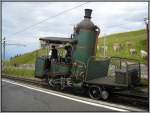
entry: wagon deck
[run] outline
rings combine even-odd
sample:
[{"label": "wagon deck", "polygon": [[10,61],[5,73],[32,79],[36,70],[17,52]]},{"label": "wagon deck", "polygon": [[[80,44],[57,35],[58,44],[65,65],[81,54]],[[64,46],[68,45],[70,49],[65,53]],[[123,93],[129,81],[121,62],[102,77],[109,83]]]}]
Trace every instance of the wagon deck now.
[{"label": "wagon deck", "polygon": [[[104,76],[106,77],[101,77],[99,78],[86,81],[85,84],[94,85],[96,85],[102,87],[108,87],[114,89],[112,93],[116,95],[118,95],[123,96],[136,98],[141,99],[145,99],[143,100],[148,101],[148,88],[146,87],[138,86],[133,88],[129,88],[128,85],[124,84],[116,83],[115,81],[115,77],[109,76]],[[119,87],[120,88],[124,90],[115,90],[116,87]]]},{"label": "wagon deck", "polygon": [[115,78],[111,76],[104,76],[106,77],[102,77],[90,80],[86,81],[85,83],[99,85],[107,86],[116,87],[128,87],[128,86],[124,84],[120,84],[115,82]]}]

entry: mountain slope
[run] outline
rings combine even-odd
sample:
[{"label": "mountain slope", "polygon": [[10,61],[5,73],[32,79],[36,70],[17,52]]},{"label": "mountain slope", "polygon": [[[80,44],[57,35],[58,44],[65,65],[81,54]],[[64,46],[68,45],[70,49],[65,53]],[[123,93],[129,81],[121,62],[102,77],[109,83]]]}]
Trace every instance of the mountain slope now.
[{"label": "mountain slope", "polygon": [[16,64],[18,65],[23,64],[34,64],[36,60],[36,57],[39,56],[46,55],[47,51],[46,49],[40,49],[38,50],[24,54],[20,56],[17,56],[11,59],[9,60],[11,61],[7,61],[6,64],[11,64],[9,65]]},{"label": "mountain slope", "polygon": [[[147,49],[148,43],[147,39],[146,30],[139,30],[135,31],[127,32],[123,33],[113,34],[105,37],[105,44],[107,47],[107,51],[106,55],[109,56],[116,56],[129,58],[136,59],[140,60],[142,63],[147,63],[147,59],[145,59],[141,58],[140,50],[143,50],[148,51]],[[113,44],[118,44],[122,45],[122,46],[120,50],[121,51],[114,51],[113,46],[115,45]],[[98,46],[101,47],[104,45],[104,37],[100,38],[99,38],[98,42]],[[135,55],[131,55],[130,50],[131,48],[135,49],[137,53]],[[102,51],[98,50],[97,51],[97,56],[103,56],[104,53]]]},{"label": "mountain slope", "polygon": [[[136,30],[138,31],[134,31],[122,33],[113,34],[105,37],[106,41],[106,45],[108,48],[107,52],[107,56],[116,56],[129,58],[136,59],[140,60],[142,63],[147,63],[147,59],[142,59],[140,56],[140,50],[142,49],[147,51],[147,41],[146,30]],[[6,63],[13,64],[34,64],[36,59],[36,57],[38,52],[38,56],[41,55],[39,56],[46,54],[46,49],[42,49],[35,51],[16,57],[12,59],[8,62]],[[115,52],[113,49],[114,42],[115,43],[122,44],[123,46],[123,47],[119,52]],[[104,37],[100,38],[99,38],[97,46],[98,45],[100,47],[104,45],[103,43],[104,39]],[[133,56],[134,55],[131,55],[129,51],[130,49],[131,48],[135,48],[137,52],[137,54]],[[97,49],[97,56],[103,56],[103,52]],[[127,47],[127,43],[130,42],[131,46],[132,47]]]}]

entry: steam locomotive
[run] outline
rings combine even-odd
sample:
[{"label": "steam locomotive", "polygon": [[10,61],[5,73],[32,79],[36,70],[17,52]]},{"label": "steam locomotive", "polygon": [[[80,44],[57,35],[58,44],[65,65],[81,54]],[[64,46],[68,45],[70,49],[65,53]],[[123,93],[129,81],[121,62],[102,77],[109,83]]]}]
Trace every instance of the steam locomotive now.
[{"label": "steam locomotive", "polygon": [[[112,96],[110,94],[116,93],[123,94],[126,90],[125,94],[130,95],[139,96],[144,98],[148,98],[148,93],[142,92],[141,89],[139,94],[139,90],[135,93],[131,92],[141,85],[141,75],[140,62],[136,60],[117,57],[110,57],[100,58],[96,57],[96,51],[98,39],[100,32],[100,28],[94,24],[91,20],[91,16],[92,10],[90,9],[85,9],[85,15],[83,20],[78,24],[74,27],[74,31],[70,38],[54,37],[43,37],[39,39],[41,42],[42,47],[46,47],[51,49],[51,47],[55,45],[56,49],[62,49],[66,50],[66,48],[70,48],[70,53],[69,57],[65,56],[58,52],[58,56],[55,60],[48,55],[46,56],[37,57],[35,67],[35,77],[43,79],[43,78],[47,80],[48,85],[54,89],[60,90],[64,90],[68,88],[78,89],[87,93],[91,98],[96,99],[101,99],[105,100]],[[112,71],[110,71],[110,67],[113,67]]]}]

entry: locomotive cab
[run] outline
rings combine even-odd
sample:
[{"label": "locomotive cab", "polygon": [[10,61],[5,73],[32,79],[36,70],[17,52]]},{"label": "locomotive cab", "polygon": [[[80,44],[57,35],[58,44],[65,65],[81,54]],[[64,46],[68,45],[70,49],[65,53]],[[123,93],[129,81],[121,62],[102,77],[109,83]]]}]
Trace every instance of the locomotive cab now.
[{"label": "locomotive cab", "polygon": [[[42,49],[46,49],[46,55],[42,56],[38,56],[36,59],[35,72],[35,77],[41,78],[45,78],[47,75],[51,75],[49,76],[54,77],[58,75],[66,75],[70,72],[69,71],[71,65],[71,51],[68,50],[68,46],[70,50],[71,47],[69,47],[68,42],[69,44],[71,40],[70,38],[66,38],[50,37],[43,37],[45,38],[40,38],[40,41],[42,41],[41,45]],[[58,50],[57,56],[58,56],[56,60],[54,61],[51,57],[51,52],[52,48],[50,47],[53,45],[55,45],[57,52]],[[70,53],[68,53],[69,51]]]},{"label": "locomotive cab", "polygon": [[[46,49],[46,55],[37,57],[36,59],[35,70],[35,77],[38,78],[42,78],[46,80],[50,86],[50,87],[54,87],[54,88],[59,86],[59,90],[61,86],[62,90],[65,86],[64,82],[70,85],[70,82],[68,82],[70,78],[67,78],[71,75],[72,61],[72,44],[73,40],[70,38],[51,37],[43,37],[45,38],[40,38],[41,44],[42,49]],[[52,47],[54,47],[54,45],[57,52],[57,56],[54,60],[51,56],[52,56]],[[63,81],[63,87],[61,84]]]}]

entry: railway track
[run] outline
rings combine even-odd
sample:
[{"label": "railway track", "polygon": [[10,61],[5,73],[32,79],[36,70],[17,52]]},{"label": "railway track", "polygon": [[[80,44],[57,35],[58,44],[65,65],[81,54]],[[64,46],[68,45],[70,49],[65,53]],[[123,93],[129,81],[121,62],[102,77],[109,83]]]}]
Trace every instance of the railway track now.
[{"label": "railway track", "polygon": [[6,75],[2,75],[2,78],[5,78],[13,80],[18,81],[25,83],[27,83],[40,86],[47,86],[47,82],[46,84],[43,80],[37,79],[31,79],[25,78],[17,77]]},{"label": "railway track", "polygon": [[[147,100],[145,101],[144,99],[136,97],[133,98],[133,97],[121,95],[115,94],[117,95],[112,95],[110,99],[107,100],[107,102],[115,103],[116,104],[125,105],[133,107],[135,107],[146,110],[149,110],[149,101]],[[23,78],[10,76],[8,75],[2,75],[2,78],[5,78],[20,82],[24,83],[28,83],[29,84],[34,85],[48,89],[50,89],[49,87],[47,83],[46,84],[45,80],[37,79],[34,80],[34,79]],[[84,94],[84,95],[79,91],[75,93],[75,92],[68,90],[70,91],[66,90],[63,90],[65,91],[61,91],[59,92],[68,93],[73,95],[77,95],[77,96],[89,98],[88,96]],[[51,89],[51,90],[55,90],[53,89]]]}]

